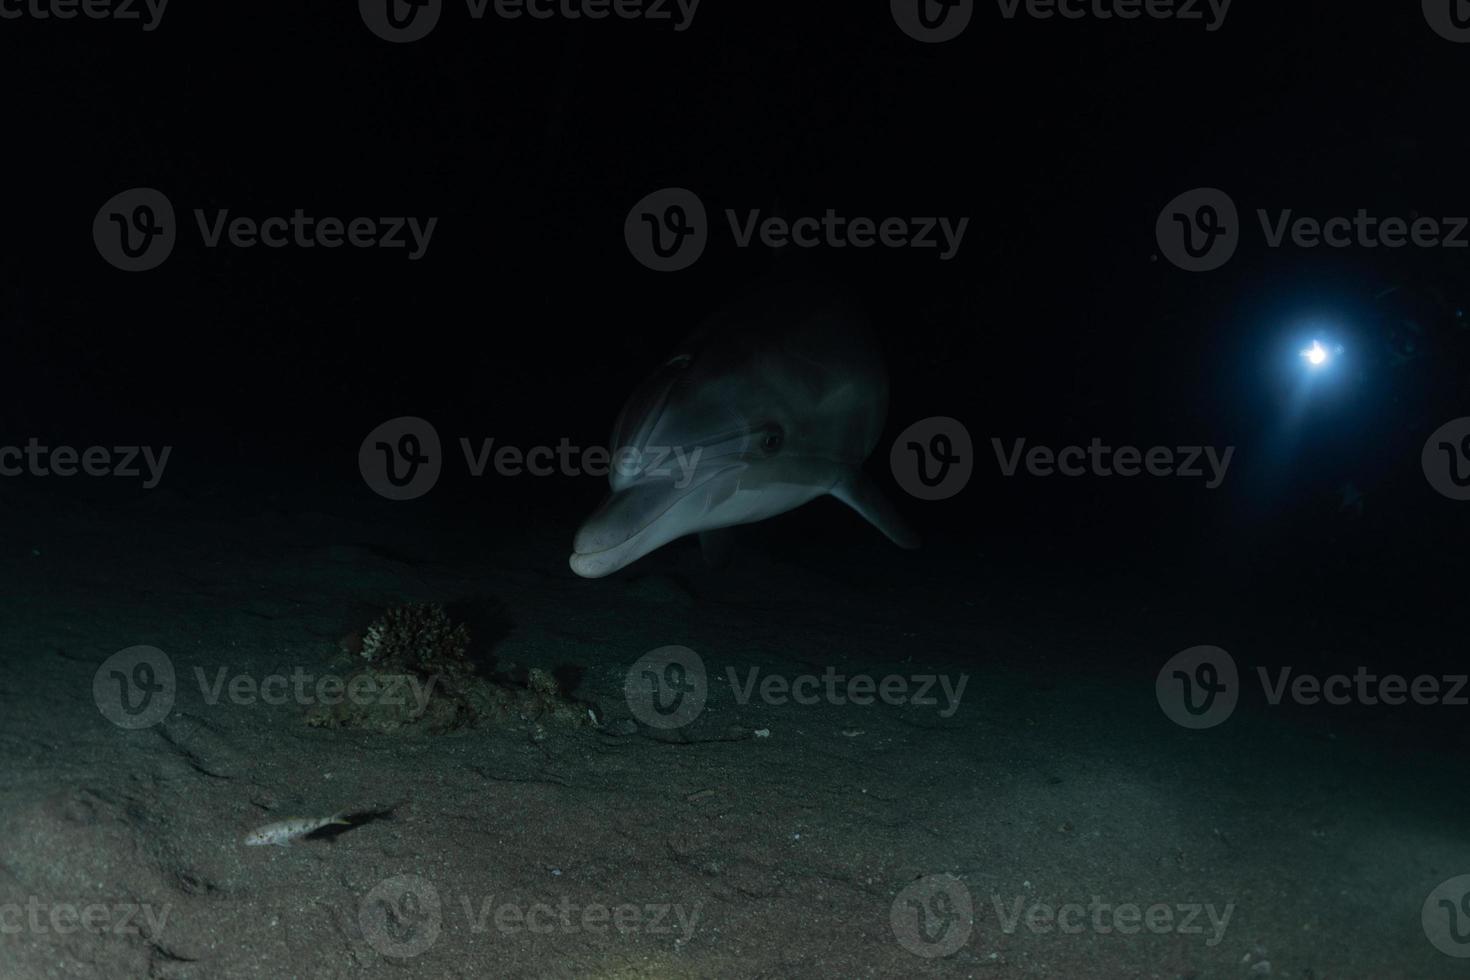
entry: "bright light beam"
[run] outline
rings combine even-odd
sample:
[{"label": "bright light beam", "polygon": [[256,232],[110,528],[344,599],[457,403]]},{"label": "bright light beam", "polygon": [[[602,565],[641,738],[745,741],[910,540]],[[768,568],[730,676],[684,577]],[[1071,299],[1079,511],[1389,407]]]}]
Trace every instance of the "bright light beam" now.
[{"label": "bright light beam", "polygon": [[1311,367],[1318,368],[1325,364],[1329,358],[1329,354],[1319,341],[1314,340],[1309,348],[1300,351],[1300,356],[1304,358]]}]

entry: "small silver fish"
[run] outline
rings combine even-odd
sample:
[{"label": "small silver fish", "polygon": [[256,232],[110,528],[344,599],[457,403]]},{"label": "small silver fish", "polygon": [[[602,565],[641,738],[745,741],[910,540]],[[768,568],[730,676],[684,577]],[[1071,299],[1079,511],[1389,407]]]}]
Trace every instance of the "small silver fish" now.
[{"label": "small silver fish", "polygon": [[330,825],[351,825],[351,821],[344,819],[342,813],[322,818],[310,818],[294,817],[262,826],[249,833],[244,839],[244,844],[252,846],[268,845],[289,846],[290,842]]}]

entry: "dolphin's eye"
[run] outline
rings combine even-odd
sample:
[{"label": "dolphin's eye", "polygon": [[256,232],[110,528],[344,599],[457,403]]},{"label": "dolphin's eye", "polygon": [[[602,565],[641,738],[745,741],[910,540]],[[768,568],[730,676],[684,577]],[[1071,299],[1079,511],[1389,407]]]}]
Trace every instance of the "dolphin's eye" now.
[{"label": "dolphin's eye", "polygon": [[778,424],[769,423],[759,435],[759,444],[762,451],[768,455],[774,454],[780,450],[784,441],[784,432]]}]

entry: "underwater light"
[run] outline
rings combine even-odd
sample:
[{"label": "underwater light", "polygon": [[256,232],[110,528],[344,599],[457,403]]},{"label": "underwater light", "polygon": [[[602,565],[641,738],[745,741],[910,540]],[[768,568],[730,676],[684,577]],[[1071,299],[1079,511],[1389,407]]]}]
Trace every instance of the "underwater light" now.
[{"label": "underwater light", "polygon": [[1354,371],[1354,359],[1338,341],[1338,324],[1315,325],[1273,346],[1270,356],[1282,383],[1285,402],[1284,432],[1295,427],[1305,419],[1309,404],[1324,399],[1331,401],[1343,396],[1346,386],[1351,387]]},{"label": "underwater light", "polygon": [[1319,341],[1314,340],[1310,347],[1299,352],[1311,367],[1316,368],[1325,364],[1329,358],[1329,353]]}]

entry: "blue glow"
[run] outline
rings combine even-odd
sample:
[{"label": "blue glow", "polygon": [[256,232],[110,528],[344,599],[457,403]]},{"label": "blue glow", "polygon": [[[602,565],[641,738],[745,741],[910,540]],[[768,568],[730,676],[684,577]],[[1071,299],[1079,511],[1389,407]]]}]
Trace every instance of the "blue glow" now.
[{"label": "blue glow", "polygon": [[1313,339],[1309,346],[1297,352],[1309,370],[1316,373],[1329,366],[1336,356],[1343,353],[1343,348],[1340,344],[1329,346],[1325,344],[1319,339]]},{"label": "blue glow", "polygon": [[1316,402],[1318,412],[1336,401],[1343,395],[1344,384],[1351,381],[1352,359],[1340,341],[1342,326],[1336,319],[1319,319],[1292,338],[1289,348],[1284,344],[1276,349],[1278,369],[1286,385],[1283,423],[1285,432],[1294,431],[1308,416],[1309,406]]}]

